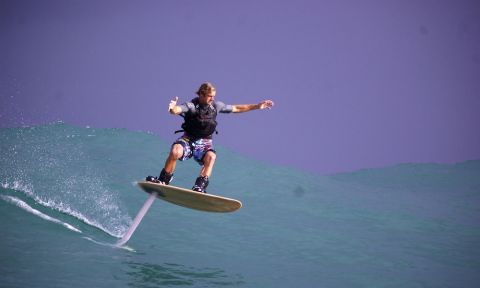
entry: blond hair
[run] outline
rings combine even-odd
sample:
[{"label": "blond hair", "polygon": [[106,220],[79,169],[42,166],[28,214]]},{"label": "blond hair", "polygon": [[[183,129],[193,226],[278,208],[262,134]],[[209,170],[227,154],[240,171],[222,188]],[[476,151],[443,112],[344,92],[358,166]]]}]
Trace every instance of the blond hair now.
[{"label": "blond hair", "polygon": [[206,82],[202,84],[201,85],[196,93],[198,96],[205,95],[209,92],[214,91],[216,90],[212,83],[208,82]]}]

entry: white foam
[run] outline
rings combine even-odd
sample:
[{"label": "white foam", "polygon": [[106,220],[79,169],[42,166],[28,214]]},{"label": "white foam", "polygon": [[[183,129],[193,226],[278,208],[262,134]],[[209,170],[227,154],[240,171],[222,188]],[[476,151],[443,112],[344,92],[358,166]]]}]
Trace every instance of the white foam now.
[{"label": "white foam", "polygon": [[2,188],[16,190],[24,192],[25,194],[29,196],[33,196],[33,189],[31,186],[25,185],[21,182],[16,180],[12,182],[14,183],[12,184],[5,182],[1,184]]},{"label": "white foam", "polygon": [[0,195],[0,198],[21,208],[28,212],[45,220],[50,221],[54,223],[59,224],[65,227],[70,230],[80,233],[82,233],[82,231],[71,225],[58,219],[54,218],[43,213],[35,209],[20,199],[12,196]]},{"label": "white foam", "polygon": [[118,248],[126,250],[131,252],[135,252],[137,251],[133,248],[125,245],[119,246],[116,244],[107,243],[98,241],[93,239],[94,238],[86,237],[81,237],[92,242],[99,245],[106,246],[112,248]]},{"label": "white foam", "polygon": [[113,237],[121,238],[123,233],[119,232],[118,233],[114,233],[110,231],[98,222],[90,220],[86,216],[79,212],[74,210],[68,204],[50,199],[46,200],[46,201],[35,195],[33,187],[29,185],[24,184],[20,181],[15,180],[11,184],[7,182],[1,183],[1,186],[6,189],[10,189],[14,190],[19,191],[30,197],[37,203],[45,207],[54,209],[60,212],[74,217],[89,225],[97,228]]},{"label": "white foam", "polygon": [[112,236],[118,238],[122,237],[121,236],[110,231],[98,222],[89,219],[81,213],[72,209],[69,205],[62,202],[58,202],[50,200],[46,202],[41,200],[37,197],[35,197],[35,201],[44,206],[50,208],[54,209],[58,211],[72,216],[91,226],[95,227]]}]

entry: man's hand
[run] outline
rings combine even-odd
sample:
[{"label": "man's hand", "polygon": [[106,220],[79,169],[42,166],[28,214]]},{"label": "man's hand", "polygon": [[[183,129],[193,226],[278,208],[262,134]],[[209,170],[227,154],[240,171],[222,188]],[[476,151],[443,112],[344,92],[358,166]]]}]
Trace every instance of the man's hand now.
[{"label": "man's hand", "polygon": [[171,100],[169,106],[169,112],[172,114],[178,114],[176,109],[177,105],[178,98],[176,95],[175,99]]},{"label": "man's hand", "polygon": [[271,100],[265,100],[261,102],[257,105],[259,105],[259,109],[270,109],[274,106],[274,102]]}]

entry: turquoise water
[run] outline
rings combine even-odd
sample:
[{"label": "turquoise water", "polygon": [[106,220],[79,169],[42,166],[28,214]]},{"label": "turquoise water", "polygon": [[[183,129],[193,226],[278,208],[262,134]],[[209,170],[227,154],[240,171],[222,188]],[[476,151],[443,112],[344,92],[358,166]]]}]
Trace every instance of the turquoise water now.
[{"label": "turquoise water", "polygon": [[[217,146],[219,156],[209,189],[213,193],[242,200],[244,207],[237,212],[226,214],[207,213],[187,209],[158,200],[154,204],[125,248],[120,249],[113,246],[128,228],[132,220],[147,198],[147,194],[134,186],[134,182],[149,174],[157,175],[167,154],[171,139],[164,141],[152,134],[115,129],[80,128],[61,123],[40,126],[0,129],[0,162],[0,287],[385,287],[480,287],[480,160],[454,164],[404,164],[378,169],[369,169],[348,173],[320,176],[282,167],[276,167],[247,158]],[[176,186],[191,187],[199,168],[193,161],[178,164],[174,182]]]}]

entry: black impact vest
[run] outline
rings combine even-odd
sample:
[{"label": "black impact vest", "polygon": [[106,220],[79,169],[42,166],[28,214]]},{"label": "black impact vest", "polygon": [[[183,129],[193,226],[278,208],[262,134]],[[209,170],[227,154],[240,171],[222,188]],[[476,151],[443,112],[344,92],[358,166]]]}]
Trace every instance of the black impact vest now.
[{"label": "black impact vest", "polygon": [[215,101],[211,105],[207,104],[205,105],[199,103],[199,97],[192,99],[193,107],[188,107],[191,109],[183,115],[184,119],[184,123],[182,125],[182,129],[190,136],[196,138],[208,138],[216,131],[217,121],[216,122],[217,111],[215,107]]}]

